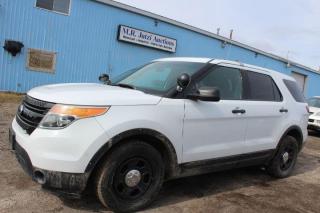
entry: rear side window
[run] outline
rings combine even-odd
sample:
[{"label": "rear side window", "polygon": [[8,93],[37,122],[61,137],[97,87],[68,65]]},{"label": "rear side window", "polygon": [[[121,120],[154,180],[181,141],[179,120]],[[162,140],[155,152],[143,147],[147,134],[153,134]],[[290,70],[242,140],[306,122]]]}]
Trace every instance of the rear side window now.
[{"label": "rear side window", "polygon": [[261,101],[273,101],[278,102],[282,101],[282,96],[278,88],[272,78],[268,75],[263,74],[249,71],[245,71],[246,73],[246,78],[244,88],[245,92],[244,97],[244,99],[248,100]]},{"label": "rear side window", "polygon": [[305,103],[306,101],[303,94],[301,90],[295,81],[287,80],[283,80],[283,81],[293,97],[297,102]]}]

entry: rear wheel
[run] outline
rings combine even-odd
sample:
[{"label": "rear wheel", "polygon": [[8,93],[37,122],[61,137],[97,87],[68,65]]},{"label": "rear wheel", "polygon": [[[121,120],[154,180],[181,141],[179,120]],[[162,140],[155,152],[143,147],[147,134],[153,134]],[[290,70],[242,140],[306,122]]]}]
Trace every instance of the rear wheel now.
[{"label": "rear wheel", "polygon": [[298,144],[297,140],[293,137],[291,136],[287,136],[281,140],[280,145],[275,156],[274,157],[271,161],[267,168],[268,172],[273,176],[279,178],[284,178],[289,176],[292,172],[295,166],[297,160],[297,156],[299,151]]},{"label": "rear wheel", "polygon": [[123,145],[116,148],[112,152],[99,167],[96,177],[96,193],[98,198],[104,206],[108,207],[117,212],[129,212],[138,210],[150,204],[156,197],[161,188],[164,175],[164,166],[161,155],[155,148],[150,145],[140,141],[129,141]]}]

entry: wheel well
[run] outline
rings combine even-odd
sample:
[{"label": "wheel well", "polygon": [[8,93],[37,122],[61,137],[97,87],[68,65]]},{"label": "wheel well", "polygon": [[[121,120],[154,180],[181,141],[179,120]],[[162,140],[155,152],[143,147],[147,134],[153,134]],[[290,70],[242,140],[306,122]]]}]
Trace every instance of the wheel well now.
[{"label": "wheel well", "polygon": [[177,160],[176,153],[174,149],[171,144],[166,144],[167,142],[162,142],[159,138],[149,135],[145,134],[142,134],[133,136],[130,137],[125,139],[116,145],[117,146],[122,144],[129,140],[140,140],[152,146],[157,150],[158,150],[162,157],[164,161],[165,165],[165,177],[168,178],[172,176],[175,171],[177,167]]},{"label": "wheel well", "polygon": [[107,142],[95,155],[90,162],[86,169],[86,172],[92,172],[99,163],[104,160],[104,157],[111,153],[115,148],[124,144],[131,140],[139,140],[151,145],[161,154],[164,160],[165,166],[165,178],[169,178],[175,175],[178,170],[177,156],[174,148],[170,141],[162,134],[156,131],[147,129],[137,129],[124,132],[116,136]]},{"label": "wheel well", "polygon": [[298,127],[292,127],[288,129],[282,138],[286,136],[291,136],[295,138],[298,141],[299,151],[302,147],[303,137],[301,129]]}]

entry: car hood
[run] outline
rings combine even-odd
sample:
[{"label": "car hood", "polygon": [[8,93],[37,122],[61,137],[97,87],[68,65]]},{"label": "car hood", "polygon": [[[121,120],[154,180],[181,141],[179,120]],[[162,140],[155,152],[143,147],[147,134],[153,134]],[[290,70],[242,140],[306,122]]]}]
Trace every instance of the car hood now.
[{"label": "car hood", "polygon": [[320,108],[312,107],[310,105],[309,110],[311,113],[315,113],[320,112]]},{"label": "car hood", "polygon": [[161,97],[147,94],[141,91],[131,89],[123,88],[116,86],[111,86],[100,84],[95,84],[81,83],[79,84],[61,84],[49,85],[37,87],[29,91],[27,94],[32,97],[36,99],[45,101],[50,102],[63,104],[82,105],[95,106],[118,105],[154,105],[160,102]]}]

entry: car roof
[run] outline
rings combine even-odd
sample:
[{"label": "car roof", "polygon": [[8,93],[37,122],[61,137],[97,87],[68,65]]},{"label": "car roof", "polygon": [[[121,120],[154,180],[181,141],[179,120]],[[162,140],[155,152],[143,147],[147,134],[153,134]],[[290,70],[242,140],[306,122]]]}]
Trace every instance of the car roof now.
[{"label": "car roof", "polygon": [[209,58],[205,58],[189,57],[171,57],[169,58],[163,58],[155,60],[153,61],[168,61],[185,62],[190,62],[207,63],[209,62],[214,59]]},{"label": "car roof", "polygon": [[196,57],[172,57],[168,58],[164,58],[155,60],[153,61],[167,61],[186,62],[206,63],[219,64],[227,64],[232,65],[241,66],[250,70],[251,69],[259,71],[270,74],[279,78],[286,79],[290,80],[295,81],[291,76],[269,69],[253,65],[242,63],[238,61],[227,60],[221,59],[206,58]]}]

